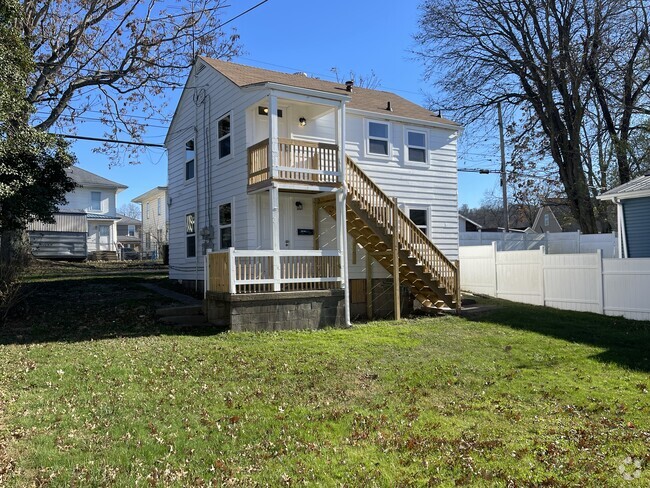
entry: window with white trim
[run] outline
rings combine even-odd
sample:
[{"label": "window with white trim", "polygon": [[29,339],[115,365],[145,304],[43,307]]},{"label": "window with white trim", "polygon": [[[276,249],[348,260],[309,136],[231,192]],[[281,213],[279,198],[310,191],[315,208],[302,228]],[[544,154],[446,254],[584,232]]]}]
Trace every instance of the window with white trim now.
[{"label": "window with white trim", "polygon": [[410,208],[409,211],[409,218],[424,234],[428,236],[428,220],[427,215],[428,211],[426,209]]},{"label": "window with white trim", "polygon": [[427,141],[426,132],[408,129],[406,130],[407,160],[408,162],[417,163],[427,163]]},{"label": "window with white trim", "polygon": [[150,232],[146,232],[145,235],[145,246],[147,250],[150,250],[151,246],[151,236]]},{"label": "window with white trim", "polygon": [[389,127],[388,123],[368,121],[368,153],[377,155],[388,156],[389,152]]},{"label": "window with white trim", "polygon": [[190,180],[194,178],[195,172],[195,153],[194,140],[190,140],[186,142],[185,152],[186,156],[185,161],[185,180]]},{"label": "window with white trim", "polygon": [[127,228],[127,235],[131,237],[134,237],[135,235],[135,225],[129,224]]},{"label": "window with white trim", "polygon": [[196,243],[195,214],[191,213],[186,215],[186,257],[191,258],[196,257]]},{"label": "window with white trim", "polygon": [[157,215],[160,216],[161,214],[162,206],[161,197],[157,198]]},{"label": "window with white trim", "polygon": [[101,192],[92,191],[91,194],[91,201],[90,210],[97,211],[102,211]]},{"label": "window with white trim", "polygon": [[225,204],[219,205],[219,218],[218,222],[219,226],[219,248],[223,250],[232,247],[232,203],[227,203]]},{"label": "window with white trim", "polygon": [[231,119],[229,114],[219,119],[217,123],[218,139],[218,153],[220,159],[225,157],[231,154]]}]

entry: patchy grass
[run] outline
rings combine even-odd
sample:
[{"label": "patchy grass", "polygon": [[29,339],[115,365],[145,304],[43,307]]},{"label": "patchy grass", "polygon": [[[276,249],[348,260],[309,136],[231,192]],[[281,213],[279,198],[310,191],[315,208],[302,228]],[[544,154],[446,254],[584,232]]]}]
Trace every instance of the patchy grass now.
[{"label": "patchy grass", "polygon": [[[13,327],[0,335],[0,485],[17,486],[49,484],[53,486],[197,486],[244,485],[405,486],[469,484],[483,486],[647,486],[650,482],[649,324],[498,302],[503,307],[471,320],[455,317],[372,323],[347,330],[209,335],[199,330],[182,333],[158,325],[151,315],[157,299],[136,283],[141,275],[37,282],[41,292],[30,299],[30,316],[14,318]],[[634,461],[640,462],[639,478],[626,483],[624,474],[635,475]]]}]

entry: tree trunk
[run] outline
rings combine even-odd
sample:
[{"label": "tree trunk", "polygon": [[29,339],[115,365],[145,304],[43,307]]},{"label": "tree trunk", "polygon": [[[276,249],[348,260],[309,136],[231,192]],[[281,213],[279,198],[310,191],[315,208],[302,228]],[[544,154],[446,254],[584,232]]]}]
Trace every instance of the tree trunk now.
[{"label": "tree trunk", "polygon": [[13,265],[17,265],[21,267],[27,264],[30,255],[28,241],[26,231],[24,228],[19,230],[3,230],[0,234],[0,263],[4,266]]}]

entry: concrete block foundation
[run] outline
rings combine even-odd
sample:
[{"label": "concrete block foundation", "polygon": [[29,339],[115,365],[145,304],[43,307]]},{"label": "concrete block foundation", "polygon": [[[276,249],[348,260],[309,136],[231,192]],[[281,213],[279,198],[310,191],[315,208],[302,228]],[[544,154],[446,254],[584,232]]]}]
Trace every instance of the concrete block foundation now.
[{"label": "concrete block foundation", "polygon": [[227,293],[208,292],[204,301],[204,312],[209,322],[216,323],[226,323],[232,331],[262,331],[316,329],[327,327],[345,327],[344,290],[320,290],[318,291],[283,292],[232,295]]}]

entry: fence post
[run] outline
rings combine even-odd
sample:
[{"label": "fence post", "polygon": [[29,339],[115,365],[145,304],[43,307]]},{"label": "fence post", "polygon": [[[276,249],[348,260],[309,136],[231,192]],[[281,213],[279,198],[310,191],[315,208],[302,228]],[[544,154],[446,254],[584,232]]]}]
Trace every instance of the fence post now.
[{"label": "fence post", "polygon": [[540,305],[545,306],[546,304],[546,292],[544,289],[546,280],[544,278],[544,267],[546,263],[544,256],[546,253],[546,246],[540,246],[539,249],[539,290],[541,302]]},{"label": "fence post", "polygon": [[228,250],[228,269],[229,291],[230,294],[236,294],[236,279],[235,256],[235,248],[231,247]]},{"label": "fence post", "polygon": [[497,245],[498,245],[496,241],[492,241],[492,251],[493,267],[494,277],[493,281],[494,285],[494,291],[493,295],[494,297],[498,297],[498,282],[497,275],[498,277],[497,269],[498,271],[497,262]]},{"label": "fence post", "polygon": [[603,263],[603,257],[601,249],[597,249],[597,255],[598,265],[597,267],[599,275],[597,285],[598,301],[599,313],[605,315],[605,293]]},{"label": "fence post", "polygon": [[577,249],[576,253],[580,254],[581,252],[581,231],[579,230],[576,231],[577,245]]}]

